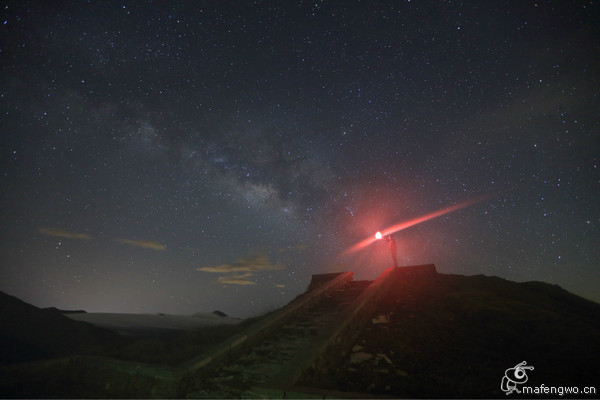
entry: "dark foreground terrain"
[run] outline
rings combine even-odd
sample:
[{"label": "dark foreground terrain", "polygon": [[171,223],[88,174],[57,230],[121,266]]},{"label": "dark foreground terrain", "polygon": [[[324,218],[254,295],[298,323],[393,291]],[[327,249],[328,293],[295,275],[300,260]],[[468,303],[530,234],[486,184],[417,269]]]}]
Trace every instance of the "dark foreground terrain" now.
[{"label": "dark foreground terrain", "polygon": [[396,289],[380,300],[377,312],[344,354],[328,357],[331,361],[326,377],[312,381],[312,385],[397,397],[480,397],[507,397],[500,387],[505,371],[524,361],[535,369],[527,372],[529,386],[593,386],[600,390],[600,305],[574,295],[556,286],[538,282],[516,283],[495,277],[478,276],[438,275],[436,280],[398,281]]},{"label": "dark foreground terrain", "polygon": [[[345,334],[346,340],[328,349],[319,373],[305,373],[300,383],[304,387],[327,390],[331,393],[360,393],[362,397],[489,397],[508,398],[500,388],[505,371],[524,361],[535,369],[527,372],[529,386],[594,386],[599,390],[600,362],[600,305],[574,295],[556,286],[537,282],[515,283],[494,277],[439,275],[393,281],[394,286],[379,297],[366,323],[357,324],[354,330]],[[182,397],[191,392],[184,388],[176,392],[163,390],[161,377],[136,383],[136,378],[116,379],[116,373],[94,372],[79,367],[81,353],[97,357],[99,365],[107,358],[162,365],[161,374],[169,372],[166,366],[173,366],[173,374],[178,374],[175,368],[260,320],[250,320],[238,325],[213,327],[187,332],[175,332],[161,337],[127,338],[65,317],[57,310],[40,310],[2,293],[0,308],[0,347],[2,363],[0,374],[0,397]],[[175,384],[185,386],[186,379],[178,379]],[[597,398],[597,395],[578,395],[583,398]],[[138,369],[149,364],[132,364]],[[508,397],[521,397],[515,392]],[[241,382],[229,382],[238,387]]]}]

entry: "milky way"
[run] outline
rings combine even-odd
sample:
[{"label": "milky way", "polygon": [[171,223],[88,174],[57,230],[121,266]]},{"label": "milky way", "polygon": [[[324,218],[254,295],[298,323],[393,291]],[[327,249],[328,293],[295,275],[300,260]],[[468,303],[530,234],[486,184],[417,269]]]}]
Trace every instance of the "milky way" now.
[{"label": "milky way", "polygon": [[2,11],[0,45],[1,164],[0,289],[41,307],[77,308],[90,311],[190,313],[218,309],[235,316],[257,315],[285,304],[306,288],[312,274],[352,270],[358,279],[373,279],[392,263],[385,243],[378,241],[351,255],[344,250],[383,229],[486,195],[486,200],[395,233],[400,265],[435,263],[440,273],[493,275],[516,281],[538,280],[557,284],[577,294],[600,302],[600,167],[599,2],[591,1],[532,2],[302,1],[207,2],[201,1],[153,2],[132,1],[78,2],[6,1]]}]

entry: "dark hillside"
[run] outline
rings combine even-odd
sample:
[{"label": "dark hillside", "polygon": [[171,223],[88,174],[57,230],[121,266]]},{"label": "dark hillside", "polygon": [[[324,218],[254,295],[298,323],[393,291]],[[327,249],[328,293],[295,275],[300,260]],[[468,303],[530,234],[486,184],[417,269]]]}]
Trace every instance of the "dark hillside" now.
[{"label": "dark hillside", "polygon": [[574,295],[556,286],[538,282],[516,283],[495,277],[477,276],[438,275],[436,279],[422,278],[398,279],[393,290],[382,297],[376,313],[343,356],[331,362],[328,376],[318,381],[306,382],[316,386],[404,397],[505,397],[499,387],[505,370],[523,361],[536,368],[528,374],[528,385],[535,386],[542,383],[555,386],[598,386],[600,345],[600,305]]},{"label": "dark hillside", "polygon": [[24,302],[15,297],[0,292],[0,359],[2,364],[6,364],[41,359],[60,357],[75,354],[102,354],[112,356],[117,355],[118,347],[122,342],[122,338],[117,334],[107,330],[95,327],[89,324],[72,320],[66,317],[58,310],[53,308],[45,309],[40,309]]},{"label": "dark hillside", "polygon": [[[599,387],[600,365],[600,305],[574,295],[556,286],[538,282],[515,283],[497,277],[446,275],[437,274],[432,266],[413,266],[414,271],[429,267],[427,274],[409,275],[401,266],[385,276],[385,286],[367,282],[350,282],[323,294],[314,305],[283,320],[279,329],[275,324],[254,342],[221,360],[218,368],[210,364],[193,378],[185,372],[191,359],[209,353],[216,346],[233,346],[224,339],[251,331],[255,324],[269,323],[277,313],[239,324],[179,333],[169,338],[141,338],[128,341],[111,332],[68,319],[55,309],[41,310],[6,294],[0,294],[0,347],[3,364],[0,374],[0,394],[4,397],[209,397],[254,396],[276,388],[261,385],[270,370],[269,357],[284,360],[319,348],[318,361],[303,367],[300,381],[294,381],[300,397],[312,391],[322,394],[356,394],[362,397],[425,398],[507,398],[501,387],[504,371],[524,361],[535,369],[528,372],[527,386]],[[342,310],[360,310],[337,336],[318,336],[318,325]],[[362,308],[344,301],[353,288],[353,284],[362,284],[364,294],[373,287],[371,301]],[[100,357],[61,357],[75,354],[101,355],[126,362]],[[8,364],[41,358],[53,360],[14,365]],[[279,372],[282,364],[276,363],[273,368]],[[275,347],[279,340],[282,351]],[[301,343],[297,349],[291,345]]]},{"label": "dark hillside", "polygon": [[159,372],[167,365],[179,365],[259,319],[254,318],[235,325],[210,326],[192,331],[151,332],[139,337],[124,337],[112,331],[74,320],[64,316],[62,311],[55,308],[40,309],[0,291],[0,398],[94,398],[173,397],[172,392],[156,389],[165,383],[158,379],[141,380],[127,374],[145,363],[155,363]]}]

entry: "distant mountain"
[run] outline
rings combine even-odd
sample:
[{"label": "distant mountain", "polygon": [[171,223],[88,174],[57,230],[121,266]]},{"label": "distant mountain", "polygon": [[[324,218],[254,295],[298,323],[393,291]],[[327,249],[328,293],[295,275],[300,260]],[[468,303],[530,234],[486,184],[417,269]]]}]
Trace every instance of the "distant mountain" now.
[{"label": "distant mountain", "polygon": [[73,320],[85,322],[126,335],[142,335],[161,332],[165,333],[171,331],[192,330],[211,326],[227,324],[236,324],[240,322],[240,319],[228,317],[224,314],[221,316],[214,313],[200,312],[192,315],[177,315],[160,313],[156,314],[109,313],[74,313],[66,314],[66,316]]},{"label": "distant mountain", "polygon": [[75,321],[65,316],[56,308],[41,309],[26,303],[13,296],[0,292],[0,362],[4,364],[47,358],[61,357],[72,354],[113,354],[122,339],[116,334],[107,330],[98,328],[86,323]]},{"label": "distant mountain", "polygon": [[[77,314],[88,313],[85,310],[57,310],[63,314]],[[50,308],[54,308],[54,309],[56,308],[52,307]]]},{"label": "distant mountain", "polygon": [[227,317],[227,314],[221,311],[217,310],[213,311],[212,314],[214,314],[220,317]]}]

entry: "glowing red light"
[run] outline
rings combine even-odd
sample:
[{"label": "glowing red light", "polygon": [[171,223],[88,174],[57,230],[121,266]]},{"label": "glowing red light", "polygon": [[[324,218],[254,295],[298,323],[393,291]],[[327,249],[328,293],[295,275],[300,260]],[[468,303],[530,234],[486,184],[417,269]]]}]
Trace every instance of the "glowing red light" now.
[{"label": "glowing red light", "polygon": [[361,250],[383,236],[387,236],[399,231],[406,229],[413,226],[450,213],[492,198],[490,195],[485,195],[474,199],[453,205],[408,221],[402,222],[392,226],[386,229],[382,232],[377,232],[374,239],[370,237],[359,242],[345,250],[342,254],[349,254]]}]

